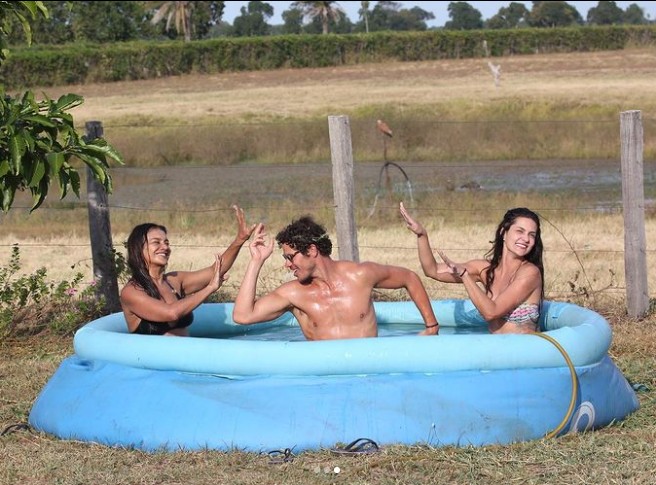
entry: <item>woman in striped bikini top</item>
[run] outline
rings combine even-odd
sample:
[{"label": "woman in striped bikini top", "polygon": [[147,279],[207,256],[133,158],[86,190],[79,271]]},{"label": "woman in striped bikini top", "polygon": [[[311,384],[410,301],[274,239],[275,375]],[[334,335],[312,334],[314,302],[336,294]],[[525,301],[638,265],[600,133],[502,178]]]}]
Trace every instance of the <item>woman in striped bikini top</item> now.
[{"label": "woman in striped bikini top", "polygon": [[515,208],[507,211],[497,228],[492,247],[484,259],[471,260],[464,263],[457,263],[448,258],[442,251],[437,251],[444,262],[438,263],[433,254],[426,231],[422,225],[412,218],[401,202],[400,210],[408,228],[417,235],[419,257],[424,274],[439,281],[449,283],[462,283],[471,301],[488,324],[491,333],[531,333],[539,330],[540,307],[544,296],[544,272],[542,259],[543,247],[541,236],[539,215],[525,208]]}]

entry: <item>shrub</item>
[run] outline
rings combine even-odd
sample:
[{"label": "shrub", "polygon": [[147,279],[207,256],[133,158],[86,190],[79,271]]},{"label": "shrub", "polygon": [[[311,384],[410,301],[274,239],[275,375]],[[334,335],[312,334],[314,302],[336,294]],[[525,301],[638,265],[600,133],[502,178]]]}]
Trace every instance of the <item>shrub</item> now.
[{"label": "shrub", "polygon": [[58,283],[47,281],[47,268],[43,267],[28,275],[19,275],[20,267],[20,251],[18,246],[14,244],[8,265],[0,268],[0,336],[5,337],[29,336],[48,331],[58,335],[70,335],[87,321],[103,316],[104,302],[95,296],[94,281],[81,288],[83,277],[82,273],[78,273],[69,281],[64,280]]}]

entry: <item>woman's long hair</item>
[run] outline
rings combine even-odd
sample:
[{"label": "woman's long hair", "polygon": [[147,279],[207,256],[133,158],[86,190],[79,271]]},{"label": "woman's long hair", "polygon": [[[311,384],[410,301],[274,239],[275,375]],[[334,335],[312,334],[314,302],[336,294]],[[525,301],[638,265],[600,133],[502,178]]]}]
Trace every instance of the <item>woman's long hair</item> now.
[{"label": "woman's long hair", "polygon": [[485,256],[490,264],[487,271],[485,286],[486,292],[490,294],[495,275],[495,271],[500,262],[503,251],[505,234],[518,218],[523,217],[533,220],[536,224],[537,230],[536,229],[535,243],[531,251],[527,255],[525,259],[533,264],[539,269],[541,280],[541,301],[544,297],[544,271],[542,258],[543,254],[543,245],[541,237],[540,220],[538,215],[534,212],[526,208],[514,208],[506,212],[503,219],[496,230],[493,246]]},{"label": "woman's long hair", "polygon": [[127,242],[127,263],[131,273],[131,280],[137,286],[142,288],[150,297],[161,299],[161,296],[148,271],[147,265],[143,255],[143,249],[147,242],[147,238],[148,232],[152,229],[158,229],[167,233],[166,227],[153,223],[144,223],[134,227],[129,236]]}]

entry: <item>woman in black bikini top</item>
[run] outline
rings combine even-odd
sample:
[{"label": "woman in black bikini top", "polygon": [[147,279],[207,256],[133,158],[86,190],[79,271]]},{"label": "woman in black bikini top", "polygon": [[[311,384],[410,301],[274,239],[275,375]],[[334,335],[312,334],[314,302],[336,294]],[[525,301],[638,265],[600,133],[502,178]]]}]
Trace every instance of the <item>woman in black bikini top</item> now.
[{"label": "woman in black bikini top", "polygon": [[193,311],[221,286],[225,274],[232,266],[242,246],[250,237],[255,227],[246,225],[242,209],[234,205],[238,226],[238,231],[234,240],[222,255],[217,255],[214,264],[198,271],[185,271],[165,272],[171,252],[166,227],[152,223],[140,224],[133,229],[127,241],[127,262],[132,274],[131,278],[121,292],[120,298],[128,329],[132,333],[151,335],[188,335],[188,328],[193,322]]},{"label": "woman in black bikini top", "polygon": [[[162,324],[162,322],[155,322],[148,320],[142,318],[134,333],[149,335],[164,335],[169,331],[175,329],[182,329],[187,327],[193,323],[194,317],[193,313],[190,313],[183,316],[177,320],[172,322],[168,322],[168,325]],[[180,295],[166,279],[165,277],[164,281],[171,289],[171,290],[178,300],[184,299],[185,295],[183,291]]]}]

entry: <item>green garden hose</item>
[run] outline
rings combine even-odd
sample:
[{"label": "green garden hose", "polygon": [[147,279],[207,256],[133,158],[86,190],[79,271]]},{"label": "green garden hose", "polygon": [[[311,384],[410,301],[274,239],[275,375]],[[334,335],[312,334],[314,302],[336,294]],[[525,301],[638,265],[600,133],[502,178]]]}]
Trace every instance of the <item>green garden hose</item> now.
[{"label": "green garden hose", "polygon": [[558,426],[553,430],[548,433],[545,437],[550,438],[557,436],[567,423],[573,414],[578,394],[578,379],[575,368],[569,356],[561,345],[552,337],[544,333],[535,333],[534,335],[549,341],[558,349],[565,359],[570,372],[572,383],[572,389],[570,403],[566,415]]}]

